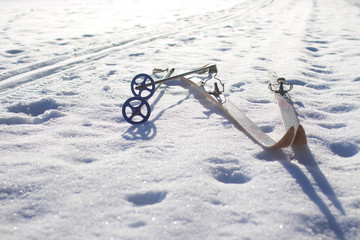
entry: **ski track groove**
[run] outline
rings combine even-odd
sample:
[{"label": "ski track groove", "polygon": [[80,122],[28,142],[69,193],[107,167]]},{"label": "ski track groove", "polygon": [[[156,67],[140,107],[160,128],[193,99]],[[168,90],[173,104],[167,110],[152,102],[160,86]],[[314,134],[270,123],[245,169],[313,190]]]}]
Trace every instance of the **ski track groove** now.
[{"label": "ski track groove", "polygon": [[[360,80],[360,75],[352,76],[350,80],[345,79],[345,71],[341,71],[336,67],[328,64],[329,60],[340,55],[345,59],[352,53],[350,47],[339,44],[336,39],[340,37],[348,37],[350,46],[359,46],[360,41],[356,39],[356,33],[339,29],[330,31],[334,35],[324,31],[324,26],[331,17],[332,13],[326,12],[325,4],[334,5],[334,1],[328,2],[319,0],[298,1],[293,5],[288,3],[281,5],[281,9],[276,8],[278,1],[270,0],[256,2],[256,3],[243,10],[240,5],[217,11],[216,14],[226,11],[227,15],[212,19],[203,24],[193,24],[198,20],[214,13],[207,12],[200,16],[184,17],[191,20],[181,22],[181,27],[177,30],[160,29],[156,32],[149,30],[145,33],[138,33],[133,37],[113,44],[103,45],[88,49],[78,53],[65,56],[51,58],[47,60],[31,64],[22,68],[5,72],[0,75],[0,91],[5,98],[7,94],[25,95],[22,90],[51,84],[54,79],[37,80],[61,73],[71,69],[75,72],[76,68],[85,68],[99,60],[120,53],[117,57],[121,59],[125,56],[142,58],[145,54],[141,52],[134,53],[133,50],[150,43],[167,38],[178,39],[181,34],[190,35],[195,32],[205,32],[221,25],[236,26],[239,30],[243,25],[250,24],[248,28],[243,31],[244,36],[252,39],[251,46],[246,46],[243,54],[247,57],[239,71],[244,71],[245,79],[229,79],[231,87],[230,92],[237,97],[244,106],[245,111],[254,112],[251,108],[255,105],[261,109],[270,105],[274,100],[268,92],[263,96],[256,91],[267,91],[262,78],[268,70],[278,69],[280,75],[284,74],[288,81],[294,84],[294,91],[290,94],[295,103],[300,117],[300,121],[305,123],[305,130],[312,129],[312,125],[321,127],[327,130],[320,137],[316,134],[309,134],[309,138],[312,143],[318,141],[336,156],[343,158],[351,158],[359,153],[358,142],[352,143],[345,139],[337,139],[338,130],[348,127],[347,117],[350,112],[358,111],[357,105],[347,100],[346,96],[353,96],[357,94],[357,90],[353,85]],[[298,192],[294,192],[301,198],[303,194],[304,200],[299,198],[296,203],[302,200],[303,208],[309,207],[310,213],[303,213],[297,208],[280,208],[280,210],[294,213],[294,215],[289,215],[294,224],[286,225],[287,230],[285,236],[281,226],[281,234],[274,237],[290,237],[291,229],[300,236],[310,238],[314,237],[321,238],[355,239],[359,222],[356,218],[351,219],[356,213],[347,217],[341,203],[348,208],[348,198],[339,189],[339,185],[332,179],[336,192],[341,192],[338,199],[327,179],[317,167],[315,162],[313,167],[297,164],[281,160],[291,160],[290,158],[314,159],[311,152],[298,158],[297,153],[290,157],[278,157],[268,152],[261,152],[253,155],[258,159],[267,161],[261,164],[266,166],[266,174],[258,174],[251,166],[258,166],[232,153],[221,155],[221,158],[213,157],[208,157],[208,174],[221,189],[232,188],[246,187],[250,183],[255,185],[263,177],[273,171],[280,171],[277,163],[269,160],[278,160],[285,170],[284,178],[278,182],[287,183],[286,188],[303,188]],[[59,158],[77,166],[81,164],[89,165],[100,162],[96,157],[87,157],[96,140],[99,152],[103,151],[108,154],[106,147],[117,148],[121,151],[136,151],[134,144],[144,144],[140,147],[146,157],[157,154],[157,159],[164,160],[159,155],[166,155],[166,151],[175,150],[176,142],[167,142],[168,146],[157,147],[146,141],[131,141],[131,136],[124,142],[119,144],[117,139],[113,139],[114,127],[108,123],[102,137],[96,136],[93,144],[76,142],[76,137],[89,136],[93,134],[91,129],[86,131],[70,129],[61,129],[54,133],[63,140],[67,139],[76,148],[76,152],[68,152]],[[219,207],[231,209],[233,219],[225,219],[219,226],[224,229],[218,236],[223,237],[232,231],[226,232],[226,228],[234,222],[244,224],[252,221],[257,228],[262,226],[267,219],[258,220],[235,203],[223,201],[216,193],[211,198],[211,210],[207,211],[206,206],[208,199],[203,202],[194,200],[204,200],[204,196],[185,195],[192,191],[188,189],[183,196],[190,196],[195,208],[203,208],[201,214],[210,218],[216,218],[214,208]],[[145,187],[143,181],[139,190],[128,185],[129,193],[123,197],[127,204],[132,205],[140,215],[142,208],[148,212],[151,207],[167,207],[167,201],[171,202],[176,194],[176,190],[152,190]],[[17,213],[19,217],[28,220],[41,214],[44,210],[39,206],[23,206]],[[141,163],[134,163],[128,168],[129,174],[133,173],[138,181],[139,175],[146,179],[147,169],[146,164],[154,163],[150,161],[141,161]],[[21,197],[20,192],[30,193],[38,189],[20,185],[3,191],[7,195],[12,198]],[[213,233],[208,231],[208,226],[198,224],[190,218],[182,221],[188,223],[194,223],[196,228],[193,232],[198,239]],[[129,223],[122,219],[121,225],[126,225],[134,230],[138,228],[142,231],[150,223],[140,218]],[[278,206],[278,199],[270,199],[269,195],[264,194],[271,200],[268,206],[256,206],[248,211],[263,211],[263,215],[270,213],[269,206]],[[190,172],[179,176],[161,176],[155,181],[164,183],[170,179],[193,178],[195,174]],[[218,48],[219,54],[236,54],[233,45],[241,44],[232,42],[231,38],[229,46]],[[127,131],[129,135],[133,131],[143,135],[133,140],[145,140],[146,130],[133,126]],[[286,58],[285,54],[273,49],[295,49],[292,55],[297,58]],[[240,96],[242,91],[254,91],[253,98],[245,100]],[[333,96],[341,96],[340,100],[333,101],[327,104],[321,93],[326,93],[324,97]],[[248,193],[242,191],[246,197],[239,195],[237,191],[233,190],[229,193],[237,194],[236,199],[240,201],[245,200]],[[21,144],[13,140],[5,147],[10,149]],[[243,15],[256,12],[260,17],[252,17],[248,19]],[[171,216],[181,215],[175,211],[167,219],[167,223],[175,221]],[[336,91],[338,86],[347,87],[347,93]],[[181,167],[180,161],[175,161],[171,164],[171,168]],[[263,119],[264,112],[258,111],[260,115],[255,115],[255,119]],[[346,0],[346,3],[360,7],[354,0]],[[268,17],[263,17],[262,10],[273,14]],[[83,110],[87,112],[87,116],[91,116],[91,106]],[[340,9],[344,6],[338,3],[337,7],[331,6],[331,9]],[[335,16],[333,22],[344,20],[340,17]],[[329,165],[324,164],[320,167],[329,171]],[[64,80],[63,84],[80,84]],[[67,92],[66,96],[74,96],[76,92]],[[110,70],[107,75],[114,75],[115,70]],[[293,182],[288,182],[286,170]],[[266,37],[270,31],[277,31],[270,34],[272,39]],[[70,75],[69,80],[81,77]],[[165,166],[167,161],[161,161],[161,167]],[[160,230],[156,229],[154,235],[150,234],[153,238]],[[186,236],[188,233],[180,229],[183,233],[182,237]],[[146,129],[150,125],[156,128],[154,123],[150,122]],[[190,159],[185,159],[187,164],[192,163]],[[96,186],[87,182],[87,186],[100,187]],[[266,189],[272,192],[277,187]],[[256,186],[251,192],[260,190]],[[233,65],[241,65],[241,56],[239,62]],[[247,230],[251,233],[258,232],[255,230]],[[295,4],[303,4],[303,9]],[[286,67],[292,65],[296,67],[287,69]],[[199,117],[196,121],[201,121],[205,119]],[[251,81],[245,78],[251,75]],[[114,124],[122,127],[126,124]],[[360,138],[351,136],[351,140]],[[133,213],[134,209],[130,209],[128,213]],[[254,31],[251,26],[258,26]],[[143,156],[142,151],[136,155]],[[28,83],[35,83],[30,85],[22,86]],[[194,189],[199,186],[195,182]],[[115,203],[119,203],[117,195]],[[207,120],[210,125],[215,123]],[[265,124],[272,120],[266,119]],[[300,27],[294,29],[294,24]],[[309,178],[308,174],[312,175],[313,179]],[[52,206],[47,207],[51,212]],[[161,122],[158,127],[163,128]],[[323,161],[323,159],[316,159],[316,161]],[[347,64],[338,62],[343,66]],[[199,167],[203,162],[193,168]],[[338,28],[335,24],[332,28]],[[317,101],[313,101],[314,95]],[[172,108],[181,102],[177,102]],[[187,134],[185,138],[191,138]],[[318,195],[322,191],[324,195]],[[180,201],[186,201],[179,197]],[[177,223],[182,222],[178,218]],[[319,107],[320,103],[325,106]],[[173,126],[180,128],[184,126]],[[123,160],[122,165],[127,161]],[[305,172],[306,167],[309,173]],[[290,195],[289,199],[294,200]],[[310,106],[309,110],[305,106]],[[274,130],[269,128],[269,132]],[[85,152],[83,156],[81,150]],[[169,171],[169,175],[174,173]],[[262,198],[264,193],[260,193]],[[246,225],[236,225],[241,227]]]},{"label": "ski track groove", "polygon": [[[188,32],[193,32],[205,29],[237,18],[245,13],[253,12],[266,7],[273,3],[274,0],[264,0],[254,6],[251,6],[247,9],[242,9],[235,14],[223,17],[219,17],[209,21],[205,24],[193,24],[189,26],[183,26],[180,30],[164,32],[165,31],[160,31],[161,33],[154,36],[148,36],[154,33],[151,31],[145,34],[143,32],[141,37],[124,40],[119,42],[103,46],[98,46],[94,48],[82,51],[81,53],[76,53],[71,56],[63,56],[52,58],[51,59],[29,65],[16,70],[11,70],[0,74],[0,92],[17,87],[23,84],[27,83],[61,72],[70,68],[75,67],[79,64],[88,63],[108,56],[116,53],[122,50],[129,50],[132,48],[137,48],[142,45],[171,36],[182,33],[185,28]],[[238,10],[239,6],[233,6],[230,8]],[[223,9],[217,12],[225,11]],[[145,38],[144,35],[148,35]],[[193,18],[197,16],[192,16]]]}]

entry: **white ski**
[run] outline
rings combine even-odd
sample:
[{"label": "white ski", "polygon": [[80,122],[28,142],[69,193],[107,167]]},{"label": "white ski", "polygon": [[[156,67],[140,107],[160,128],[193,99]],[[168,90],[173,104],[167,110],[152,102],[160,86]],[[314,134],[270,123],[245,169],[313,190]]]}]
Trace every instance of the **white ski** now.
[{"label": "white ski", "polygon": [[298,145],[307,143],[306,135],[304,129],[298,120],[297,115],[293,106],[293,103],[288,92],[292,89],[292,85],[287,83],[284,78],[279,78],[275,72],[269,72],[269,87],[274,93],[276,101],[277,101],[285,128],[287,130],[294,127],[295,134],[291,144]]},{"label": "white ski", "polygon": [[263,147],[268,149],[288,147],[293,142],[295,131],[294,127],[290,127],[286,129],[286,132],[282,138],[278,141],[274,140],[270,137],[231,102],[227,99],[228,100],[224,101],[219,97],[220,93],[217,88],[217,85],[215,85],[215,92],[211,93],[211,94],[206,91],[204,87],[204,82],[200,81],[193,81],[188,78],[182,77],[180,78],[193,86],[208,98],[214,102],[221,109],[222,109],[227,116],[250,137]]}]

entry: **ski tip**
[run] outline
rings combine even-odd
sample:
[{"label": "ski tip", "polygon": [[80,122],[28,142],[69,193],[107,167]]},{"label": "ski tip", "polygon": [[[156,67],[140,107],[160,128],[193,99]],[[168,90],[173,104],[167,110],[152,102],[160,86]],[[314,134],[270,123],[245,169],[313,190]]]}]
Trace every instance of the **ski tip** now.
[{"label": "ski tip", "polygon": [[301,126],[303,125],[299,125],[296,131],[296,133],[292,144],[295,145],[302,145],[307,144],[307,139],[305,131],[303,127]]},{"label": "ski tip", "polygon": [[268,148],[274,149],[277,148],[284,148],[290,146],[292,143],[295,135],[295,131],[294,127],[292,127],[288,129],[288,130],[282,138],[275,144]]}]

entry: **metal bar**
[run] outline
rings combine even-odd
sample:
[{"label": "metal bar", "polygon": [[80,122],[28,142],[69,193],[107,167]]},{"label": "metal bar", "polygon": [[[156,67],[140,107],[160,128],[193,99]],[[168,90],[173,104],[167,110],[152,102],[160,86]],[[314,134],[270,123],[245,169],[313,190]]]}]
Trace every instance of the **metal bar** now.
[{"label": "metal bar", "polygon": [[172,68],[168,71],[170,72],[167,72],[165,76],[162,80],[163,80],[170,77],[174,72],[175,70],[175,68]]},{"label": "metal bar", "polygon": [[[163,78],[162,80],[168,78],[174,73],[175,69],[176,68],[171,68],[166,74]],[[155,89],[155,92],[161,85],[160,83]]]},{"label": "metal bar", "polygon": [[[165,82],[180,78],[185,76],[188,75],[205,71],[209,70],[209,73],[217,73],[217,69],[216,64],[215,64],[208,66],[204,67],[194,70],[181,74],[173,76],[174,77],[168,77],[161,80],[155,82],[155,84],[161,84]],[[142,88],[142,86],[140,85],[135,88],[137,90],[141,90]],[[147,84],[144,86],[151,86],[151,83]]]}]

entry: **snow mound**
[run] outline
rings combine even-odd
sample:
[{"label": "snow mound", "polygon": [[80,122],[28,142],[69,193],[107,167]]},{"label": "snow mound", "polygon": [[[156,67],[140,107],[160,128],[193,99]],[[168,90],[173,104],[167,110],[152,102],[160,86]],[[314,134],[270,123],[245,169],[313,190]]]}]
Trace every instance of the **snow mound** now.
[{"label": "snow mound", "polygon": [[9,114],[3,113],[2,116],[0,114],[0,124],[12,125],[25,124],[40,124],[50,120],[51,119],[61,117],[65,115],[65,114],[58,110],[57,110],[61,105],[56,102],[55,100],[51,99],[41,99],[41,100],[28,103],[19,102],[19,103],[12,105],[7,107]]}]

